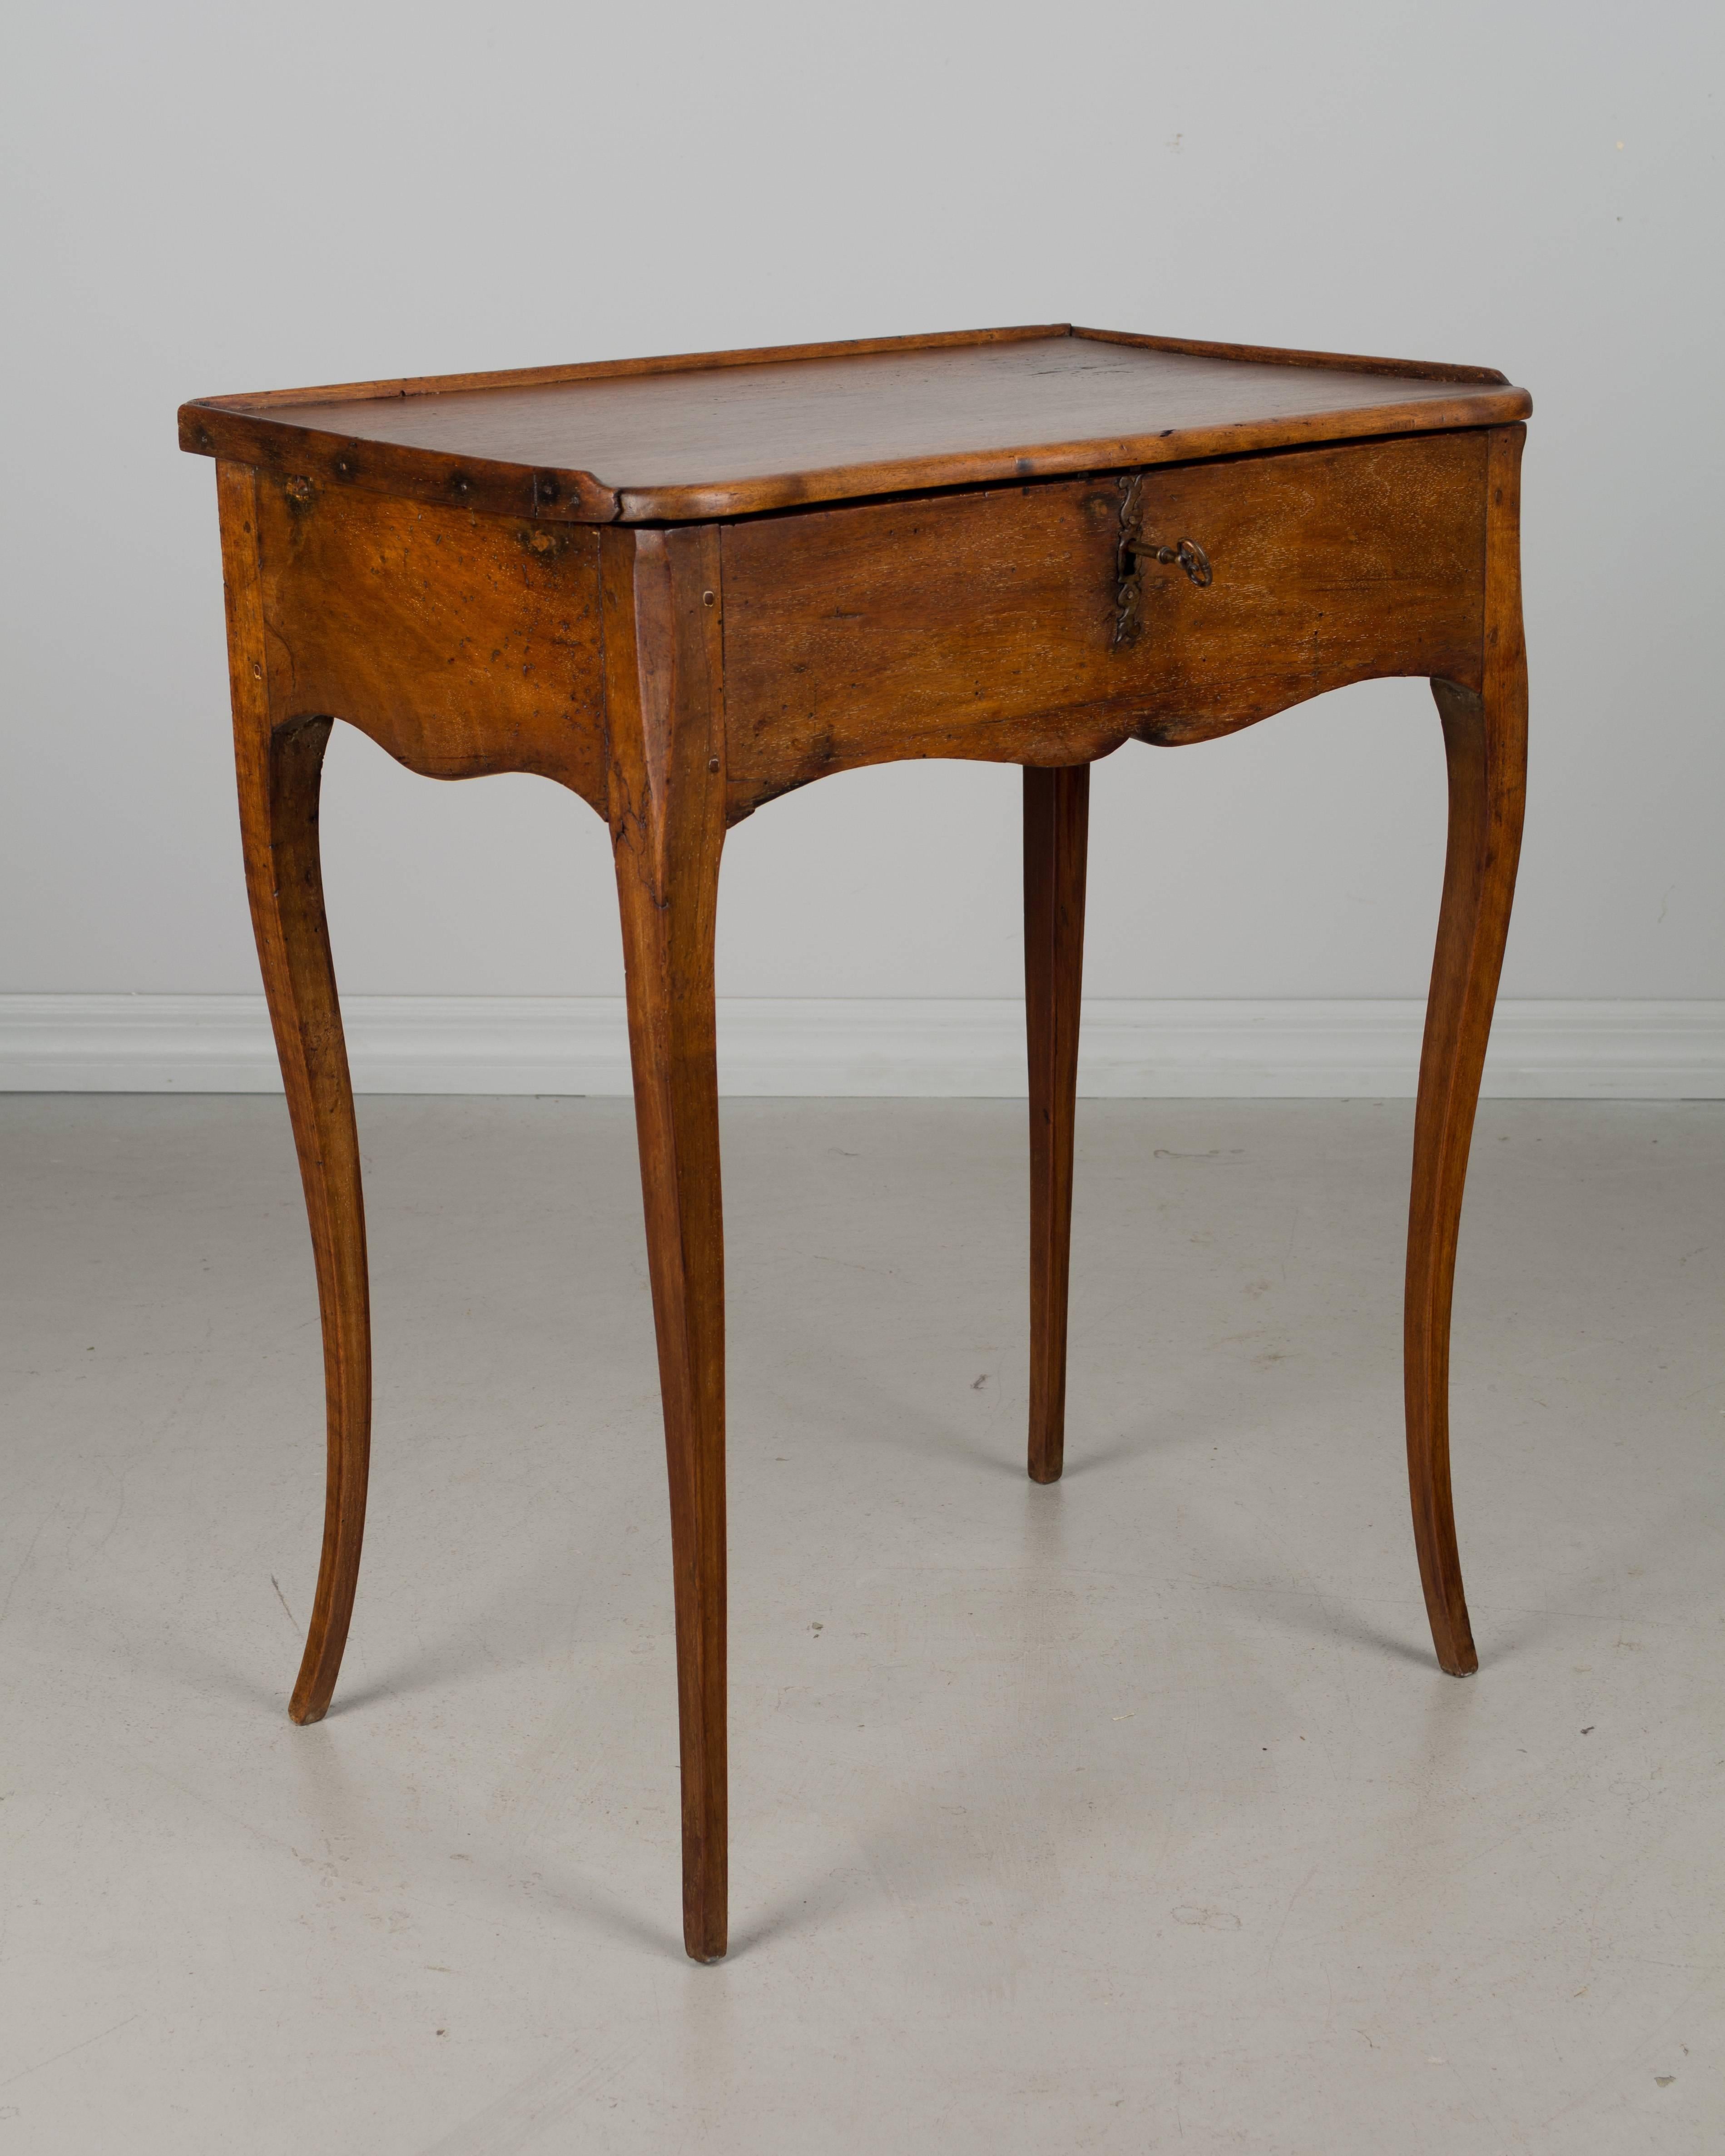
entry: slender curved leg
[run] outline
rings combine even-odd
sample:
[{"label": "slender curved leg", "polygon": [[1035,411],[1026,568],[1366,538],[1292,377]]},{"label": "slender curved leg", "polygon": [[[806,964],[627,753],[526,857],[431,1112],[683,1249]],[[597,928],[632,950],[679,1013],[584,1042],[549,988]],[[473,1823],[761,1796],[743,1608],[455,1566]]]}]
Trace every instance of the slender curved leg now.
[{"label": "slender curved leg", "polygon": [[360,1166],[352,1092],[323,902],[317,826],[321,773],[331,721],[325,716],[278,724],[271,710],[270,664],[259,589],[253,473],[224,464],[218,468],[239,803],[246,875],[259,959],[298,1154],[316,1260],[325,1359],[327,1433],[326,1520],[317,1587],[305,1653],[289,1710],[296,1723],[316,1722],[327,1710],[346,1643],[361,1556],[369,1458],[371,1390],[367,1270]]},{"label": "slender curved leg", "polygon": [[1090,767],[1086,764],[1055,769],[1025,768],[1024,792],[1024,939],[1030,1138],[1030,1358],[1028,1471],[1033,1481],[1050,1484],[1062,1472],[1067,1349],[1068,1293],[1076,1096],[1081,991]]},{"label": "slender curved leg", "polygon": [[1527,727],[1527,683],[1519,591],[1517,484],[1522,428],[1493,429],[1489,469],[1485,643],[1481,694],[1441,680],[1431,684],[1444,727],[1450,809],[1445,880],[1423,1049],[1416,1114],[1406,1283],[1404,1358],[1407,1435],[1412,1510],[1422,1582],[1439,1664],[1453,1676],[1470,1675],[1478,1666],[1464,1595],[1455,1529],[1449,1460],[1448,1397],[1450,1311],[1458,1230],[1471,1137],[1511,911],[1523,819]]},{"label": "slender curved leg", "polygon": [[610,527],[602,538],[611,820],[625,957],[631,1053],[670,1482],[681,1758],[684,1938],[692,1959],[715,1962],[727,1948],[727,1890],[724,1297],[713,966],[717,874],[725,827],[724,745],[718,627],[719,538],[711,528],[640,532]]}]

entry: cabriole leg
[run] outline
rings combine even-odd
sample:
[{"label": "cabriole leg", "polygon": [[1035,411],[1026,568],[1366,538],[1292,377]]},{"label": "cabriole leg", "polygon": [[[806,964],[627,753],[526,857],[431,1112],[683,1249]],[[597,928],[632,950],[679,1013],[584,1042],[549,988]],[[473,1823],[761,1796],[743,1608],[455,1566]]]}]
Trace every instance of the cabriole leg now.
[{"label": "cabriole leg", "polygon": [[292,1122],[315,1254],[325,1358],[327,1435],[326,1519],[309,1637],[289,1710],[296,1723],[316,1722],[326,1712],[336,1681],[349,1626],[362,1550],[369,1459],[371,1386],[367,1265],[359,1158],[352,1091],[323,901],[317,825],[321,767],[331,722],[326,716],[279,723],[274,710],[259,588],[254,474],[224,463],[218,471],[239,803],[245,870],[257,947]]},{"label": "cabriole leg", "polygon": [[1494,429],[1489,467],[1485,647],[1481,694],[1440,680],[1432,684],[1442,723],[1449,775],[1449,836],[1443,894],[1422,1055],[1416,1115],[1405,1301],[1404,1365],[1408,1455],[1415,1539],[1428,1612],[1439,1664],[1452,1676],[1471,1674],[1478,1666],[1462,1585],[1454,1522],[1449,1455],[1448,1401],[1450,1313],[1457,1239],[1470,1142],[1511,911],[1522,826],[1527,736],[1527,685],[1519,589],[1517,483],[1522,428]]}]

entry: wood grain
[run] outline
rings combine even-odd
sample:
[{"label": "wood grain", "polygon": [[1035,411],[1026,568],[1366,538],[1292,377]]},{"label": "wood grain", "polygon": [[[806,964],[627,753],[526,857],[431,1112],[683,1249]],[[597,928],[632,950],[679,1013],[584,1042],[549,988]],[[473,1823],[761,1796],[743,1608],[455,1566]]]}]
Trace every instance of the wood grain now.
[{"label": "wood grain", "polygon": [[317,828],[321,773],[331,720],[284,716],[280,670],[265,630],[259,549],[259,488],[251,470],[220,465],[218,483],[239,798],[246,876],[256,942],[295,1142],[314,1250],[323,1338],[326,1404],[326,1502],[321,1555],[309,1635],[289,1712],[297,1723],[316,1723],[326,1712],[339,1671],[354,1600],[364,1527],[371,1424],[370,1326],[365,1227],[354,1110],[322,894]]},{"label": "wood grain", "polygon": [[1172,543],[1188,535],[1204,547],[1214,567],[1214,583],[1200,588],[1177,565],[1145,565],[1141,641],[1132,654],[1135,686],[1150,715],[1134,729],[1138,737],[1163,746],[1215,738],[1332,689],[1381,675],[1441,676],[1478,683],[1485,542],[1485,434],[1476,432],[1145,474],[1137,503],[1145,537]]},{"label": "wood grain", "polygon": [[1531,401],[1486,370],[1426,367],[1399,375],[1386,362],[1060,330],[976,332],[898,342],[706,356],[699,364],[656,361],[424,380],[393,385],[196,400],[181,412],[182,446],[325,483],[552,521],[691,521],[756,514],[795,505],[1084,470],[1127,468],[1329,440],[1486,424],[1525,416]]},{"label": "wood grain", "polygon": [[724,1280],[713,972],[717,876],[725,830],[719,546],[714,532],[612,532],[603,540],[605,660],[611,751],[610,812],[624,938],[630,1042],[670,1493],[681,1763],[685,1944],[693,1959],[716,1960],[727,1948],[727,1870]]},{"label": "wood grain", "polygon": [[1114,646],[1124,492],[1114,479],[1052,483],[767,518],[723,528],[732,817],[828,773],[906,757],[971,757],[1052,767],[1096,761],[1132,737],[1171,743],[1227,733],[1324,691],[1377,674],[1478,680],[1484,538],[1484,437],[1461,433],[1145,474],[1137,499],[1146,531],[1203,543],[1214,564],[1214,583],[1200,590],[1177,567],[1145,567],[1143,635],[1124,650]]},{"label": "wood grain", "polygon": [[1045,1484],[1058,1480],[1063,1467],[1076,1103],[1081,990],[1090,769],[1082,765],[1059,770],[1026,768],[1024,779],[1024,904],[1030,1155],[1030,1355],[1028,1465],[1031,1479]]},{"label": "wood grain", "polygon": [[1450,1675],[1468,1675],[1478,1667],[1462,1584],[1451,1499],[1448,1414],[1450,1317],[1457,1240],[1471,1139],[1515,886],[1524,812],[1527,732],[1527,679],[1520,594],[1519,473],[1524,428],[1494,429],[1490,439],[1483,672],[1479,692],[1453,681],[1433,681],[1445,745],[1450,800],[1447,856],[1419,1083],[1409,1232],[1404,1330],[1407,1443],[1413,1516],[1422,1584],[1439,1663]]},{"label": "wood grain", "polygon": [[598,531],[584,527],[549,527],[461,509],[330,489],[300,475],[264,475],[258,485],[263,607],[285,710],[289,716],[336,715],[356,726],[413,770],[445,780],[509,770],[536,773],[560,782],[606,814],[606,759],[601,668]]}]

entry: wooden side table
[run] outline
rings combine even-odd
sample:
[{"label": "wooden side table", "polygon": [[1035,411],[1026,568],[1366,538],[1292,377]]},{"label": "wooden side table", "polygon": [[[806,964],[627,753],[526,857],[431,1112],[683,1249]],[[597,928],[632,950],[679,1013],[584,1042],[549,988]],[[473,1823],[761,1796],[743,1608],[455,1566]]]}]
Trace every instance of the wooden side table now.
[{"label": "wooden side table", "polygon": [[317,829],[321,762],[337,715],[428,776],[534,771],[568,786],[609,820],[615,858],[671,1502],[681,1756],[685,1944],[697,1960],[721,1958],[727,1938],[723,1282],[713,977],[716,876],[726,830],[768,801],[827,773],[894,758],[969,757],[1023,765],[1031,1173],[1029,1474],[1045,1483],[1061,1473],[1071,1177],[1090,765],[1132,738],[1165,745],[1209,739],[1369,675],[1430,678],[1448,752],[1450,835],[1416,1113],[1405,1308],[1406,1421],[1415,1542],[1438,1661],[1456,1676],[1476,1668],[1455,1541],[1446,1431],[1449,1327],[1457,1227],[1472,1122],[1512,900],[1522,812],[1527,699],[1519,592],[1518,470],[1529,398],[1490,370],[1178,341],[1056,326],[273,393],[195,401],[180,412],[182,446],[217,458],[242,825],[253,919],[304,1179],[320,1288],[328,1404],[328,1505],[315,1610],[290,1714],[315,1722],[329,1705],[347,1630],[362,1544],[371,1414],[367,1270],[353,1108],[321,892]]}]

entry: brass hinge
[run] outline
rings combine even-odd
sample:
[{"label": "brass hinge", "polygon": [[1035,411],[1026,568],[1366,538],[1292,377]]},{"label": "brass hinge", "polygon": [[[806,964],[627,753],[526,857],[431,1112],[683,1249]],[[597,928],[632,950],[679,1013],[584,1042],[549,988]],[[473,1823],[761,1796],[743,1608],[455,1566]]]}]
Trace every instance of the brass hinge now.
[{"label": "brass hinge", "polygon": [[1180,565],[1194,585],[1203,588],[1213,583],[1213,567],[1203,548],[1187,537],[1168,545],[1143,537],[1141,495],[1144,475],[1141,473],[1118,481],[1122,495],[1117,563],[1117,608],[1112,644],[1117,649],[1136,643],[1142,629],[1142,571],[1146,561]]}]

